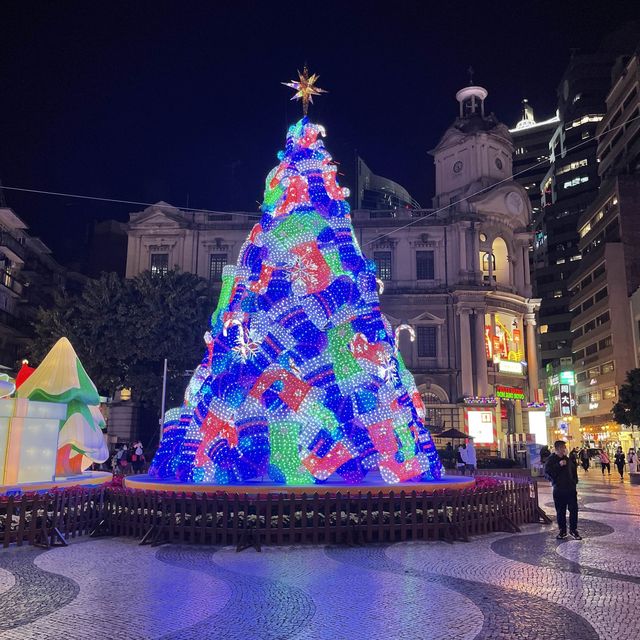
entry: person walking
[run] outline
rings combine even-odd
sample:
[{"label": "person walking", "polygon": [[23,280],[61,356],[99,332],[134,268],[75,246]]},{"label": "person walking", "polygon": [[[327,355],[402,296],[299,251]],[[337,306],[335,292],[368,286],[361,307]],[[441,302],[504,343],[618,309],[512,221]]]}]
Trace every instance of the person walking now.
[{"label": "person walking", "polygon": [[599,456],[601,467],[603,477],[605,473],[605,467],[610,477],[611,473],[610,459],[605,449],[602,449]]},{"label": "person walking", "polygon": [[583,448],[580,452],[579,456],[581,465],[584,471],[588,472],[590,464],[589,452],[587,448]]},{"label": "person walking", "polygon": [[629,469],[629,473],[636,473],[638,460],[637,455],[634,448],[629,448],[627,460]]},{"label": "person walking", "polygon": [[576,540],[582,539],[577,529],[578,513],[577,491],[578,477],[576,460],[574,456],[568,456],[566,442],[559,440],[554,443],[554,451],[548,459],[545,465],[545,476],[552,482],[553,490],[553,497],[559,531],[557,539],[562,540],[567,538],[567,530],[566,511],[569,510],[569,535]]},{"label": "person walking", "polygon": [[624,479],[625,455],[623,451],[621,446],[618,446],[616,453],[614,457],[614,463],[616,466],[620,475],[621,481],[625,480]]}]

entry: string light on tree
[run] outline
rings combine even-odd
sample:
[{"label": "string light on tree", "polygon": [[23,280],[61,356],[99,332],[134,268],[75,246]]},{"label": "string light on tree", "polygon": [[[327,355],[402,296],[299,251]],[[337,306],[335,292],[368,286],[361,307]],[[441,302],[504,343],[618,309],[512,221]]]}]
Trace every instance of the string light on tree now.
[{"label": "string light on tree", "polygon": [[189,384],[179,419],[173,413],[149,473],[159,478],[227,484],[258,478],[289,484],[308,484],[336,477],[352,483],[361,481],[372,469],[378,469],[385,482],[438,479],[443,471],[432,439],[424,423],[425,410],[414,381],[397,350],[394,330],[380,311],[375,264],[363,255],[353,233],[346,189],[338,186],[336,167],[323,142],[324,129],[305,117],[311,97],[323,93],[305,67],[299,82],[285,83],[296,90],[295,99],[302,100],[305,116],[288,130],[285,147],[278,155],[279,164],[267,175],[260,222],[254,226],[241,250],[236,265],[223,268],[221,293],[206,336],[206,353]]}]

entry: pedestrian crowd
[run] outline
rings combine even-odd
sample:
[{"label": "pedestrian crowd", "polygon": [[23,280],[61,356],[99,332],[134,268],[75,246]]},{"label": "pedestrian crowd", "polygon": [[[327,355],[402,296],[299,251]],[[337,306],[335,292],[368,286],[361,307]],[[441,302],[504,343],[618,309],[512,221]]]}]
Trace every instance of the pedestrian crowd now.
[{"label": "pedestrian crowd", "polygon": [[144,472],[146,464],[142,442],[138,440],[131,444],[127,443],[118,445],[111,458],[111,465],[114,475],[122,475],[139,474]]},{"label": "pedestrian crowd", "polygon": [[611,475],[611,466],[612,462],[620,477],[622,482],[624,479],[625,471],[632,473],[636,473],[638,469],[638,460],[635,448],[630,447],[626,455],[620,445],[616,448],[611,450],[604,448],[597,450],[592,454],[589,448],[575,449],[571,452],[576,458],[585,473],[589,471],[592,459],[599,462],[602,476]]}]

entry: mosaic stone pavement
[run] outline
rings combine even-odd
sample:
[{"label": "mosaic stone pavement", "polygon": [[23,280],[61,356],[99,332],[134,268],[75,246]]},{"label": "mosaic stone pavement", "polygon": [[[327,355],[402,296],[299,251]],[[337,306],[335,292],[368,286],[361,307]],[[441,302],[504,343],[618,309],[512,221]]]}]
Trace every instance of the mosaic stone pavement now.
[{"label": "mosaic stone pavement", "polygon": [[[139,547],[134,539],[79,539],[66,547],[44,551],[32,548],[12,548],[0,551],[0,640],[117,639],[289,639],[311,640],[327,638],[462,640],[508,639],[529,640],[596,639],[637,640],[640,621],[640,488],[593,471],[581,475],[579,490],[583,541],[555,541],[555,526],[528,525],[521,534],[495,534],[464,543],[413,543],[359,547],[264,547],[262,553],[191,546]],[[552,514],[551,495],[546,482],[540,482],[541,504]]]}]

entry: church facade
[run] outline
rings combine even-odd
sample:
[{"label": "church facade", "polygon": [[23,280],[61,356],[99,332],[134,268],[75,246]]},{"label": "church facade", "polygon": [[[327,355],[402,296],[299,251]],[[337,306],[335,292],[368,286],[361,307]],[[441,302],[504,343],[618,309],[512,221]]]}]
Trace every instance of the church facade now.
[{"label": "church facade", "polygon": [[[513,144],[507,127],[485,112],[486,89],[479,87],[467,87],[458,92],[459,114],[432,152],[436,171],[436,192],[431,209],[353,210],[353,227],[363,252],[377,264],[382,309],[396,331],[399,347],[425,401],[429,421],[434,432],[454,427],[473,435],[478,447],[512,457],[535,438],[539,445],[548,441],[544,408],[539,402],[536,314],[540,301],[532,298],[529,262],[531,204],[524,189],[512,177]],[[258,213],[186,212],[163,202],[131,215],[128,227],[127,278],[149,269],[159,275],[175,266],[218,283],[225,263],[234,264],[251,227],[260,218]]]}]

